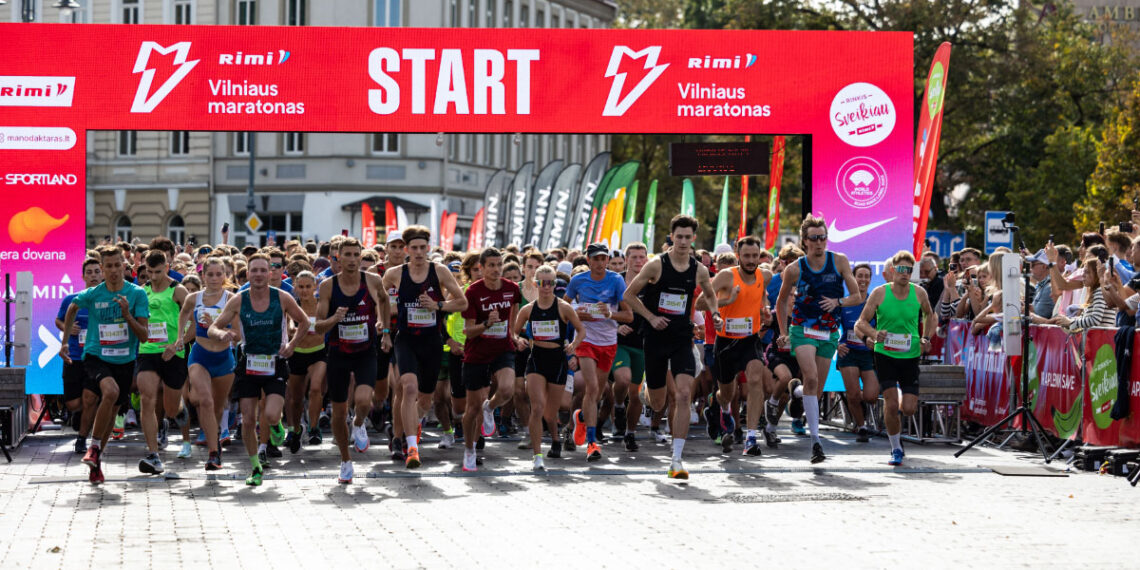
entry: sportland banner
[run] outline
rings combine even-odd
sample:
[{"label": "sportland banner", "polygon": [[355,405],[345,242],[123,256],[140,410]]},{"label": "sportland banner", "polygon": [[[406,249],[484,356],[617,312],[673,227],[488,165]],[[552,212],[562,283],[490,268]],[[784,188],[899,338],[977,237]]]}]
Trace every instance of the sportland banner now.
[{"label": "sportland banner", "polygon": [[924,249],[927,224],[932,197],[940,137],[951,46],[949,42],[943,42],[936,52],[928,77],[921,106],[915,152],[913,231],[913,253],[919,257]]},{"label": "sportland banner", "polygon": [[[6,273],[34,269],[36,285],[29,392],[50,393],[61,390],[54,318],[62,297],[76,289],[86,244],[84,180],[87,130],[340,132],[631,133],[705,134],[788,133],[811,135],[811,209],[828,219],[831,245],[856,261],[881,260],[910,243],[913,187],[913,34],[902,32],[536,29],[441,29],[346,27],[87,25],[0,23],[0,108],[0,180],[12,191],[0,210],[10,230],[0,238],[0,260]],[[501,224],[487,206],[487,241],[496,242]]]}]

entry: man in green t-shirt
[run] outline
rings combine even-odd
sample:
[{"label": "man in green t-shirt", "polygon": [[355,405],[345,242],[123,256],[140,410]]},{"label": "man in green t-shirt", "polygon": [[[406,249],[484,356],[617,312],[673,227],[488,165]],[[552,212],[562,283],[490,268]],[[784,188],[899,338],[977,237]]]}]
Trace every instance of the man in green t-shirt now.
[{"label": "man in green t-shirt", "polygon": [[[85,345],[83,362],[86,375],[85,390],[93,393],[99,400],[94,423],[91,445],[82,461],[90,468],[89,480],[93,483],[102,483],[104,478],[101,468],[101,451],[109,436],[112,422],[118,406],[128,403],[139,339],[147,337],[149,312],[147,296],[143,289],[123,279],[126,268],[121,248],[103,245],[98,250],[104,282],[79,294],[68,308],[64,321],[64,330],[70,330],[80,309],[88,309],[88,333]],[[65,344],[59,352],[65,364],[72,362]]]}]

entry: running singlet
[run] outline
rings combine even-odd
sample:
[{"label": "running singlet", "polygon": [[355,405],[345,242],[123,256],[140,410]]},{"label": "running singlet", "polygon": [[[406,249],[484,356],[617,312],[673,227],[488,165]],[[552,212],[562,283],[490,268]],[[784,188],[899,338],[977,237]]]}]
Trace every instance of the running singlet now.
[{"label": "running singlet", "polygon": [[466,338],[463,361],[467,363],[482,364],[493,362],[496,358],[504,353],[516,351],[510,336],[510,314],[512,306],[518,303],[521,296],[520,288],[509,280],[502,279],[500,288],[496,290],[488,288],[484,280],[479,280],[471,284],[465,292],[468,308],[462,312],[463,319],[473,319],[476,324],[485,323],[491,311],[498,311],[499,321],[485,330],[480,335]]},{"label": "running singlet", "polygon": [[[852,350],[858,350],[865,351],[870,350],[864,343],[855,330],[855,324],[864,309],[865,303],[862,303],[857,306],[847,307],[842,307],[842,341],[845,346]],[[875,327],[875,320],[872,319],[871,325]]]},{"label": "running singlet", "polygon": [[440,335],[443,321],[442,312],[429,310],[421,306],[419,299],[420,294],[426,294],[433,300],[439,303],[443,303],[443,297],[436,269],[436,264],[433,262],[428,264],[428,273],[424,282],[417,283],[412,280],[408,264],[403,266],[400,284],[397,294],[398,312],[398,319],[397,323],[399,334],[404,335]]},{"label": "running singlet", "polygon": [[231,295],[230,291],[224,290],[218,302],[211,306],[205,306],[203,300],[205,293],[203,289],[196,297],[193,317],[196,324],[196,329],[195,333],[197,337],[208,338],[208,326],[204,326],[204,316],[209,315],[211,322],[217,319]]},{"label": "running singlet", "polygon": [[567,324],[562,320],[559,310],[559,304],[556,298],[549,307],[545,309],[541,308],[538,301],[533,301],[530,317],[528,321],[529,327],[529,337],[536,341],[556,343],[561,346],[567,337]]},{"label": "running singlet", "polygon": [[248,359],[254,356],[277,355],[281,348],[281,344],[284,337],[284,323],[282,307],[279,298],[280,290],[269,286],[269,304],[265,312],[258,312],[253,309],[250,291],[241,293],[241,299],[240,318],[244,333],[245,343],[245,353]]},{"label": "running singlet", "polygon": [[77,306],[88,309],[88,331],[84,351],[85,355],[93,356],[111,364],[128,364],[136,359],[138,340],[123,316],[121,308],[116,300],[120,295],[128,300],[128,310],[136,319],[150,317],[147,296],[142,288],[129,282],[124,282],[121,290],[113,292],[108,290],[105,283],[85,290],[78,295],[74,301]]},{"label": "running singlet", "polygon": [[[776,313],[776,304],[782,284],[782,273],[776,271],[767,287],[768,300],[769,308],[774,316]],[[768,329],[761,340],[765,345],[770,344],[774,341],[776,329],[774,325]]]},{"label": "running singlet", "polygon": [[921,338],[918,333],[918,323],[921,312],[921,305],[917,298],[914,283],[908,283],[908,292],[905,300],[899,300],[895,295],[890,285],[885,285],[885,295],[876,312],[877,328],[888,333],[884,342],[875,344],[875,352],[892,358],[903,359],[917,358],[921,353]]},{"label": "running singlet", "polygon": [[688,266],[683,272],[678,272],[667,255],[661,257],[661,274],[657,281],[646,286],[645,302],[648,309],[655,315],[667,318],[669,323],[664,330],[658,330],[651,327],[646,327],[646,335],[649,339],[666,337],[687,339],[692,337],[692,307],[694,299],[692,292],[696,289],[697,259],[688,257]]},{"label": "running singlet", "polygon": [[763,281],[763,274],[758,271],[754,272],[755,282],[750,285],[745,283],[740,274],[740,268],[736,266],[729,269],[733,278],[732,287],[741,287],[736,299],[732,304],[720,308],[721,317],[724,322],[723,330],[717,330],[717,336],[734,339],[744,338],[757,333],[761,330],[762,324],[760,309],[764,306],[766,293]]},{"label": "running singlet", "polygon": [[830,312],[823,310],[819,304],[823,297],[841,299],[844,295],[844,284],[839,273],[835,268],[833,252],[827,252],[825,265],[819,273],[810,269],[806,256],[798,259],[800,274],[790,324],[805,327],[805,336],[810,336],[806,329],[812,329],[828,333],[837,331],[839,327],[838,308]]},{"label": "running singlet", "polygon": [[[173,298],[176,284],[172,283],[163,291],[156,294],[148,284],[144,289],[148,299],[149,312],[151,316],[148,323],[148,338],[139,347],[139,354],[160,354],[171,344],[177,342],[178,336],[178,319],[180,308]],[[175,356],[184,357],[184,351],[177,351]]]},{"label": "running singlet", "polygon": [[[75,335],[68,334],[69,357],[77,361],[82,359],[87,335],[87,331],[88,313],[86,309],[79,309],[75,318],[75,323],[80,329],[79,334]],[[72,303],[79,293],[74,293],[65,297],[56,318],[60,321],[64,321],[69,307]]]},{"label": "running singlet", "polygon": [[[617,311],[625,291],[625,283],[621,276],[614,272],[607,270],[602,280],[594,280],[589,271],[572,276],[565,293],[565,297],[579,305],[593,305],[600,302],[608,305],[611,312]],[[589,321],[583,321],[586,332],[585,342],[597,346],[609,346],[616,345],[618,323],[612,319]],[[599,316],[594,307],[588,307],[592,315]]]},{"label": "running singlet", "polygon": [[375,338],[376,310],[375,301],[368,290],[365,272],[360,272],[360,283],[358,289],[352,296],[345,295],[340,286],[338,274],[332,277],[332,292],[329,301],[329,315],[334,314],[339,307],[347,307],[346,316],[329,331],[328,344],[331,350],[342,353],[353,353],[367,350],[373,346]]},{"label": "running singlet", "polygon": [[[633,330],[629,335],[618,335],[618,345],[633,348],[640,350],[644,347],[644,332],[648,325],[645,319],[639,313],[633,312],[633,321],[627,325]],[[645,290],[639,293],[638,298],[645,304]],[[621,276],[625,280],[627,273],[622,273]]]}]

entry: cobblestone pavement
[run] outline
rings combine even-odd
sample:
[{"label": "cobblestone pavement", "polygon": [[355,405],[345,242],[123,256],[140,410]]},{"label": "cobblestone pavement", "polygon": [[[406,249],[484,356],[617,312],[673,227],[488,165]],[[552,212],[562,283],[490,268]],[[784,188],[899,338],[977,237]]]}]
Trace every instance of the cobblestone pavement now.
[{"label": "cobblestone pavement", "polygon": [[32,436],[16,451],[14,463],[0,465],[0,568],[214,567],[258,567],[312,561],[327,567],[528,567],[582,563],[604,568],[795,565],[802,567],[997,567],[1100,563],[1135,567],[1139,494],[1121,478],[1054,469],[1065,477],[1007,477],[992,472],[994,465],[1038,467],[1042,462],[1027,455],[981,448],[955,460],[952,445],[908,445],[904,468],[887,467],[889,446],[883,438],[864,445],[833,429],[825,432],[826,463],[809,465],[809,439],[790,435],[784,425],[781,446],[757,458],[721,454],[697,428],[685,451],[692,477],[687,483],[667,480],[669,445],[649,443],[646,431],[639,431],[642,450],[629,454],[616,443],[606,444],[602,461],[588,465],[581,450],[548,461],[546,474],[532,474],[530,452],[516,449],[517,438],[488,441],[485,466],[474,475],[460,472],[462,449],[438,450],[432,433],[425,433],[424,467],[414,473],[389,460],[382,436],[373,435],[373,448],[355,457],[356,479],[352,485],[337,485],[338,458],[331,442],[280,458],[259,489],[244,486],[248,465],[238,441],[224,454],[225,469],[207,477],[202,447],[191,460],[176,460],[177,436],[165,453],[168,477],[144,476],[136,468],[144,448],[137,431],[105,452],[106,483],[96,488],[87,483],[87,469],[72,451],[73,438],[57,432]]}]

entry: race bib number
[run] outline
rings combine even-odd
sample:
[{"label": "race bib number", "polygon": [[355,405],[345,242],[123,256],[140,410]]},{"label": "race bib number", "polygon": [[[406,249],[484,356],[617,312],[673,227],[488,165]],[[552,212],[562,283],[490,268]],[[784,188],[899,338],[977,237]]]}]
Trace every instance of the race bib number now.
[{"label": "race bib number", "polygon": [[911,336],[906,334],[900,334],[888,333],[884,344],[885,350],[904,352],[911,350]]},{"label": "race bib number", "polygon": [[857,334],[855,330],[847,330],[846,340],[848,344],[863,346],[864,344]]},{"label": "race bib number", "polygon": [[128,340],[128,328],[126,323],[116,323],[114,324],[100,324],[98,328],[99,332],[100,345],[111,345],[123,343]]},{"label": "race bib number", "polygon": [[556,341],[560,339],[561,333],[558,321],[550,320],[546,321],[531,321],[533,339],[540,341]]},{"label": "race bib number", "polygon": [[163,344],[167,343],[169,340],[167,327],[165,323],[148,323],[148,343]]},{"label": "race bib number", "polygon": [[308,317],[309,323],[309,328],[307,334],[311,334],[313,335],[317,334],[315,329],[316,329],[317,318],[313,316]]},{"label": "race bib number", "polygon": [[483,336],[495,339],[504,339],[507,335],[507,323],[504,321],[499,321],[488,328],[484,331]]},{"label": "race bib number", "polygon": [[[221,309],[212,307],[203,307],[199,315],[199,323],[203,326],[208,326],[208,323],[211,323],[217,319],[221,312]],[[208,320],[204,317],[209,316]]]},{"label": "race bib number", "polygon": [[276,355],[258,355],[248,354],[246,357],[246,374],[256,376],[270,376],[274,375],[276,367]]},{"label": "race bib number", "polygon": [[428,327],[436,325],[436,312],[420,307],[409,307],[407,313],[407,321],[410,326],[415,327]]},{"label": "race bib number", "polygon": [[605,313],[601,305],[595,303],[587,305],[587,312],[593,317],[597,319],[602,319],[606,318]]},{"label": "race bib number", "polygon": [[130,348],[102,348],[101,352],[102,356],[107,357],[120,357],[129,356],[130,352]]},{"label": "race bib number", "polygon": [[85,346],[86,342],[87,332],[86,328],[80,330],[78,336],[78,343],[81,348]]},{"label": "race bib number", "polygon": [[751,334],[753,329],[753,321],[751,317],[747,317],[743,318],[730,318],[725,321],[725,332],[728,334],[742,336],[747,336]]},{"label": "race bib number", "polygon": [[352,342],[364,342],[368,340],[368,336],[367,324],[363,323],[345,325],[343,324],[338,325],[339,339]]},{"label": "race bib number", "polygon": [[688,295],[682,294],[678,294],[662,292],[659,299],[658,311],[662,314],[667,315],[683,315],[685,312],[685,307]]},{"label": "race bib number", "polygon": [[805,338],[822,341],[829,341],[831,337],[831,333],[828,331],[804,326],[803,331]]}]

